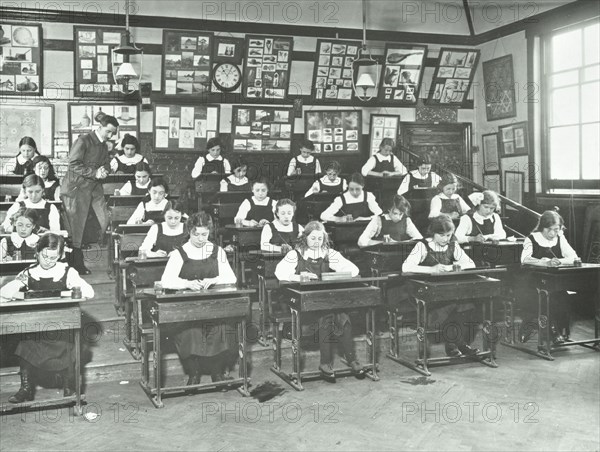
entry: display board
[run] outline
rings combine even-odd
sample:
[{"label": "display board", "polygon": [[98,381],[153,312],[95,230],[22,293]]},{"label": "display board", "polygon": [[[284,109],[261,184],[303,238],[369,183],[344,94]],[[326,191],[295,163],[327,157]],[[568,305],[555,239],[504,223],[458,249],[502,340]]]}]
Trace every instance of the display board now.
[{"label": "display board", "polygon": [[0,157],[4,158],[15,157],[19,152],[18,142],[25,136],[33,138],[37,145],[38,151],[43,155],[53,157],[54,117],[54,107],[52,104],[48,105],[34,105],[8,104],[2,103],[0,110]]},{"label": "display board", "polygon": [[396,142],[398,137],[399,131],[400,115],[388,115],[372,114],[370,118],[370,132],[369,137],[370,155],[376,154],[379,150],[381,141],[385,138],[390,138]]},{"label": "display board", "polygon": [[115,117],[119,123],[119,127],[117,133],[111,140],[114,144],[126,134],[132,135],[138,138],[140,131],[139,116],[140,118],[139,105],[135,104],[88,103],[68,103],[69,140],[70,148],[79,136],[90,132],[96,129],[100,125],[94,119],[99,112]]},{"label": "display board", "polygon": [[425,59],[427,54],[427,46],[398,44],[394,43],[387,43],[385,50],[385,59],[381,73],[381,79],[379,87],[378,100],[387,104],[402,105],[413,105],[417,102],[421,81],[423,76]]},{"label": "display board", "polygon": [[293,108],[233,106],[232,128],[233,148],[234,152],[269,152],[286,153],[291,151],[291,141],[294,129]]},{"label": "display board", "polygon": [[460,106],[466,101],[479,59],[481,52],[477,49],[453,48],[441,48],[438,60],[432,82],[431,88],[429,92],[428,103],[432,104],[447,105],[455,105]]},{"label": "display board", "polygon": [[243,93],[247,100],[258,99],[286,99],[288,95],[293,47],[293,39],[289,37],[246,35],[246,54],[243,78]]},{"label": "display board", "polygon": [[209,105],[192,105],[154,104],[154,151],[163,152],[205,152],[207,140],[218,135],[220,107]]},{"label": "display board", "polygon": [[0,61],[0,94],[15,94],[29,96],[38,96],[43,94],[43,37],[41,24],[3,22],[0,26]]},{"label": "display board", "polygon": [[315,143],[315,152],[322,153],[344,154],[361,152],[361,137],[362,115],[360,110],[330,110],[318,111],[312,110],[305,112],[305,137]]},{"label": "display board", "polygon": [[352,85],[353,72],[352,69],[352,64],[357,57],[358,51],[361,45],[360,41],[351,41],[324,39],[319,39],[317,42],[317,50],[314,67],[312,86],[312,96],[314,101],[329,101],[333,102],[342,101],[348,101],[354,99],[354,93]]}]

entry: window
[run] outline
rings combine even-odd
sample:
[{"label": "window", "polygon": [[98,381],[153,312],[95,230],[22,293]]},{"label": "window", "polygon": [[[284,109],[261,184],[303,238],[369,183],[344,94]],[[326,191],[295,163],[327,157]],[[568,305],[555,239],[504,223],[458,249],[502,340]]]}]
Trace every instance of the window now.
[{"label": "window", "polygon": [[547,152],[545,161],[546,189],[598,189],[600,181],[600,22],[597,18],[577,25],[554,31],[544,39],[543,65],[545,76],[545,92],[543,108],[545,112],[545,148]]}]

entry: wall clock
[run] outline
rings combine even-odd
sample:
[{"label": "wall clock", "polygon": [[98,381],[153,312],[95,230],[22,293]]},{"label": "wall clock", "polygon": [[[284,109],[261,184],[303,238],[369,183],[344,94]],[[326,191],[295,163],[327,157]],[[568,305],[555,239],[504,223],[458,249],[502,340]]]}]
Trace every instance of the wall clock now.
[{"label": "wall clock", "polygon": [[237,65],[228,62],[224,62],[216,65],[213,70],[213,82],[218,89],[225,92],[230,92],[236,90],[242,82],[242,75],[241,71]]}]

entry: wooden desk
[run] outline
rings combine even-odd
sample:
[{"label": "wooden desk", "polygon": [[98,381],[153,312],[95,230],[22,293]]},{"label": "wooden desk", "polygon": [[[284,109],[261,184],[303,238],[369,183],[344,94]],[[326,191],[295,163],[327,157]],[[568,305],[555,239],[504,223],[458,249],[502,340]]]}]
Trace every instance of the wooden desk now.
[{"label": "wooden desk", "polygon": [[[271,370],[296,390],[300,391],[304,389],[302,382],[302,378],[320,378],[322,374],[318,371],[302,371],[301,366],[301,343],[302,319],[305,314],[318,313],[323,314],[334,311],[365,310],[367,329],[366,335],[367,345],[367,360],[370,364],[364,366],[365,375],[374,381],[378,381],[376,358],[375,329],[375,308],[381,305],[381,289],[371,284],[385,278],[374,278],[356,278],[341,280],[283,283],[282,287],[285,299],[291,309],[292,333],[292,373],[282,371],[281,360],[281,336],[277,335],[274,342],[275,360]],[[352,370],[348,367],[334,370],[340,375],[349,374]]]},{"label": "wooden desk", "polygon": [[[417,360],[402,356],[399,350],[399,332],[396,314],[390,317],[391,324],[390,331],[393,342],[387,357],[425,376],[430,376],[429,366],[451,364],[468,361],[475,359],[490,367],[497,367],[495,360],[495,341],[490,337],[493,323],[493,299],[501,294],[501,280],[483,275],[504,272],[504,269],[476,269],[466,271],[442,273],[430,275],[424,274],[407,274],[403,276],[409,285],[410,295],[415,298],[416,306],[417,322],[415,335],[417,340]],[[475,302],[479,300],[482,306],[483,333],[482,338],[483,351],[478,353],[475,357],[444,357],[428,358],[428,333],[430,333],[428,321],[428,308],[450,303],[460,303]]]},{"label": "wooden desk", "polygon": [[357,247],[358,239],[365,229],[369,222],[369,220],[364,221],[341,222],[326,222],[325,227],[330,236],[331,241],[334,243],[334,247],[337,247],[341,244],[351,243]]},{"label": "wooden desk", "polygon": [[255,259],[257,263],[258,291],[258,296],[260,316],[260,329],[258,342],[264,346],[269,346],[269,341],[274,335],[269,336],[267,325],[268,319],[272,318],[271,294],[280,286],[274,274],[276,266],[284,257],[286,253],[278,252],[270,252],[259,250],[249,250],[249,259]]},{"label": "wooden desk", "polygon": [[370,265],[372,276],[387,276],[392,273],[400,274],[402,270],[402,265],[414,248],[417,242],[414,240],[407,241],[383,243],[372,246],[362,248],[363,252],[367,255]]},{"label": "wooden desk", "polygon": [[[151,305],[150,314],[153,327],[154,361],[154,388],[150,383],[149,358],[145,357],[142,362],[142,374],[140,384],[156,408],[163,408],[162,394],[180,392],[196,389],[220,388],[236,385],[239,392],[245,396],[249,396],[248,387],[249,379],[247,374],[246,355],[246,321],[250,313],[250,301],[249,294],[255,291],[239,289],[234,286],[224,285],[197,292],[191,291],[181,291],[171,294],[155,294],[153,290],[144,291]],[[240,358],[239,371],[239,378],[215,383],[204,383],[196,385],[186,386],[162,387],[161,338],[161,326],[182,322],[211,322],[216,320],[235,320],[238,325],[239,354]],[[146,342],[148,338],[144,335],[141,342]],[[147,346],[142,347],[147,350]]]},{"label": "wooden desk", "polygon": [[423,233],[426,231],[429,223],[429,216],[431,200],[438,192],[436,188],[432,188],[430,189],[413,189],[403,195],[411,204],[411,219],[417,228]]},{"label": "wooden desk", "polygon": [[[514,348],[550,361],[555,360],[551,352],[563,350],[571,346],[578,345],[600,351],[600,299],[599,295],[600,277],[600,264],[583,263],[581,267],[568,266],[556,267],[543,267],[528,265],[522,265],[519,271],[529,273],[533,278],[538,294],[538,327],[544,330],[546,340],[542,337],[541,330],[538,334],[537,350],[533,350],[525,345],[520,343],[515,336],[515,330],[514,311],[511,309],[508,315],[512,329],[512,335],[504,340],[501,344]],[[552,293],[567,291],[585,291],[593,292],[595,300],[594,338],[579,340],[569,340],[562,344],[555,345],[551,344],[550,325],[550,308]]]},{"label": "wooden desk", "polygon": [[287,176],[284,179],[284,184],[290,198],[296,201],[304,197],[304,194],[309,190],[312,185],[320,176],[316,174],[304,175],[295,175]]},{"label": "wooden desk", "polygon": [[395,176],[381,177],[367,176],[365,179],[365,190],[374,194],[381,208],[386,211],[392,198],[396,193],[404,176]]},{"label": "wooden desk", "polygon": [[10,174],[0,174],[0,184],[3,185],[21,185],[23,181],[24,176],[22,175]]},{"label": "wooden desk", "polygon": [[313,193],[311,196],[297,200],[297,212],[296,216],[299,223],[303,224],[313,220],[320,221],[320,214],[324,211],[331,205],[338,194],[322,193]]},{"label": "wooden desk", "polygon": [[[132,227],[121,228],[122,233],[111,233],[112,244],[107,250],[109,275],[113,275],[116,280],[116,293],[115,306],[117,313],[121,314],[125,313],[126,304],[124,299],[124,295],[126,275],[121,267],[123,262],[126,257],[134,257],[138,255],[139,249],[145,238],[150,225],[131,225]],[[143,227],[148,229],[144,232],[131,232]]]},{"label": "wooden desk", "polygon": [[[81,416],[81,406],[86,397],[81,392],[81,313],[80,304],[84,299],[58,298],[38,298],[40,299],[16,300],[0,304],[0,335],[35,333],[46,333],[50,331],[68,331],[73,333],[75,349],[75,394],[71,396],[13,404],[0,404],[0,413],[21,409],[68,405],[75,403],[75,413]],[[43,332],[39,329],[43,325]]]},{"label": "wooden desk", "polygon": [[[116,189],[120,189],[126,182],[130,181],[135,184],[135,174],[126,174],[122,173],[118,174],[114,173],[108,175],[105,179],[101,180],[103,185],[104,195],[113,195],[115,190]],[[152,174],[152,178],[163,177],[163,174],[157,174]]]},{"label": "wooden desk", "polygon": [[513,241],[502,240],[497,242],[487,241],[482,243],[472,242],[461,245],[462,248],[473,261],[478,265],[488,265],[491,267],[519,264],[523,248],[524,239],[517,239],[517,241]]},{"label": "wooden desk", "polygon": [[245,263],[248,257],[247,253],[251,250],[260,250],[260,239],[263,227],[262,226],[254,227],[231,225],[226,225],[224,228],[232,233],[232,242],[235,250],[234,255],[234,268],[243,285],[246,283],[245,267]]}]

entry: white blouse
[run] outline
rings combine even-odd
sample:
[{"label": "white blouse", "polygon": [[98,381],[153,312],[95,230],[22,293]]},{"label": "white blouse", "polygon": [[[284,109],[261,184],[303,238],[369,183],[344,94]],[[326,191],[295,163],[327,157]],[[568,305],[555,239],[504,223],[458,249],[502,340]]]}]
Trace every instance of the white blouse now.
[{"label": "white blouse", "polygon": [[[50,205],[49,214],[49,221],[50,231],[54,232],[56,231],[60,231],[60,215],[55,205]],[[7,210],[6,218],[2,225],[5,231],[10,232],[14,230],[13,226],[11,223],[11,218],[21,207],[20,202],[16,202]],[[28,198],[23,201],[26,208],[37,209],[45,209],[47,201],[43,199],[34,204]]]},{"label": "white blouse", "polygon": [[[169,200],[166,198],[157,204],[152,201],[146,202],[140,202],[138,206],[132,215],[127,222],[127,224],[138,224],[142,222],[144,215],[144,210],[152,212],[159,211],[164,211]],[[143,208],[145,204],[145,209]]]},{"label": "white blouse", "polygon": [[[455,235],[459,243],[465,243],[469,241],[469,237],[472,231],[472,222],[469,215],[463,215],[456,230]],[[502,222],[498,214],[494,213],[490,217],[494,223],[494,230],[492,234],[482,235],[486,239],[501,240],[506,238],[506,233],[503,227]],[[478,225],[483,225],[484,221],[488,219],[476,212],[472,215],[475,221]],[[475,231],[479,233],[481,231]]]},{"label": "white blouse", "polygon": [[211,162],[215,160],[223,162],[224,170],[225,173],[231,173],[231,167],[229,161],[220,154],[217,158],[213,158],[209,153],[207,155],[199,157],[196,162],[191,175],[194,179],[200,176],[203,167],[205,163],[205,158],[207,162]]},{"label": "white blouse", "polygon": [[[339,252],[329,248],[325,251],[321,249],[317,250],[308,249],[302,254],[304,259],[312,258],[317,259],[327,255],[329,260],[329,267],[336,272],[347,272],[351,273],[352,277],[358,276],[359,270],[355,264],[342,256]],[[300,277],[296,273],[298,262],[298,256],[296,250],[291,250],[278,264],[275,271],[275,275],[279,281],[299,281]]]},{"label": "white blouse", "polygon": [[[382,223],[380,219],[380,215],[375,217],[373,217],[361,235],[358,240],[358,247],[364,247],[369,246],[371,240],[375,237],[379,235],[382,227]],[[406,223],[406,232],[410,239],[417,240],[423,238],[421,234],[412,221],[410,217],[408,217]],[[385,214],[385,219],[390,220],[389,214]]]},{"label": "white blouse", "polygon": [[111,161],[110,166],[113,173],[117,171],[119,166],[118,163],[119,161],[125,165],[129,166],[133,166],[142,161],[148,164],[148,161],[140,154],[136,153],[133,157],[126,157],[124,154],[115,156]]},{"label": "white blouse", "polygon": [[[432,273],[434,268],[435,267],[423,266],[419,265],[424,261],[428,253],[428,250],[424,243],[419,241],[404,262],[402,266],[402,273]],[[455,247],[453,256],[455,263],[458,263],[461,267],[463,269],[475,268],[475,264],[471,258],[464,252],[458,243],[455,243]],[[433,242],[433,239],[429,238],[427,240],[429,248],[434,251],[443,252],[447,250],[449,245],[444,246],[440,246]]]},{"label": "white blouse", "polygon": [[309,158],[304,158],[301,154],[291,159],[288,167],[287,176],[291,176],[291,175],[295,174],[296,169],[296,157],[301,163],[305,164],[309,164],[316,160],[315,169],[315,174],[321,173],[321,168],[319,160],[314,157],[313,155],[309,155]]},{"label": "white blouse", "polygon": [[231,183],[232,185],[239,186],[244,185],[249,183],[248,177],[244,176],[243,178],[239,178],[232,174],[221,180],[220,185],[220,191],[223,192],[227,192],[228,190],[228,183]]},{"label": "white blouse", "polygon": [[[560,237],[560,247],[563,259],[570,261],[578,257],[576,251],[571,247],[561,230],[558,236],[551,240],[546,239],[541,232],[533,232],[532,235],[537,243],[542,247],[551,248],[556,245],[559,237]],[[533,245],[531,240],[528,236],[524,241],[523,246],[523,250],[521,256],[521,264],[532,257],[533,251]]]},{"label": "white blouse", "polygon": [[430,205],[430,209],[429,218],[433,218],[439,216],[441,213],[442,203],[442,199],[458,199],[460,204],[461,211],[461,215],[464,214],[470,210],[469,206],[459,195],[455,193],[450,197],[447,197],[444,193],[439,193],[431,199]]},{"label": "white blouse", "polygon": [[[273,236],[270,224],[266,224],[262,229],[260,242],[262,251],[275,252],[281,252],[281,246],[269,243]],[[290,225],[285,226],[277,219],[275,219],[272,224],[274,228],[278,231],[283,232],[293,232],[293,223],[288,224]],[[304,229],[302,225],[298,225],[298,236],[301,235]],[[293,246],[293,243],[289,244]]]},{"label": "white blouse", "polygon": [[[120,195],[127,196],[131,195],[132,193],[132,185],[131,181],[127,181],[121,188],[119,191],[120,191]],[[141,189],[148,190],[149,187],[151,183],[151,179],[149,179],[145,186],[140,186],[136,184],[136,188]]]},{"label": "white blouse", "polygon": [[[24,241],[30,248],[35,248],[36,245],[40,237],[36,234],[32,234],[25,238],[20,237],[17,232],[11,232],[9,239],[13,244],[17,248],[21,248]],[[7,255],[7,251],[8,247],[7,238],[3,238],[0,242],[0,251],[1,259],[4,260]]]},{"label": "white blouse", "polygon": [[[235,217],[234,221],[241,220],[244,225],[249,225],[249,221],[245,219],[252,207],[252,206],[249,200],[245,199],[241,204]],[[262,206],[266,206],[271,203],[273,213],[275,214],[276,201],[268,196],[263,200],[259,202],[253,195],[252,200],[255,205]]]},{"label": "white blouse", "polygon": [[[158,224],[153,224],[150,228],[144,240],[139,249],[146,250],[148,257],[154,257],[155,253],[151,251],[155,244],[158,236],[159,226]],[[177,236],[183,234],[185,227],[184,223],[179,223],[175,229],[170,228],[165,222],[162,223],[163,233],[166,236]]]},{"label": "white blouse", "polygon": [[[350,193],[346,192],[340,196],[336,197],[330,206],[326,210],[321,213],[321,220],[326,221],[335,221],[335,216],[339,210],[343,207],[342,199],[341,196],[343,196],[347,204],[355,204],[363,201],[364,197],[362,193],[358,198],[353,197]],[[372,214],[370,217],[381,215],[383,212],[379,206],[373,194],[369,192],[366,192],[367,196],[367,204]]]},{"label": "white blouse", "polygon": [[[346,191],[348,187],[347,181],[338,177],[332,182],[328,176],[323,176],[320,180],[323,185],[332,187],[335,186],[339,186],[340,182],[342,183],[342,192]],[[315,181],[308,191],[305,193],[305,198],[310,196],[313,194],[320,192],[320,186],[319,181]]]}]

